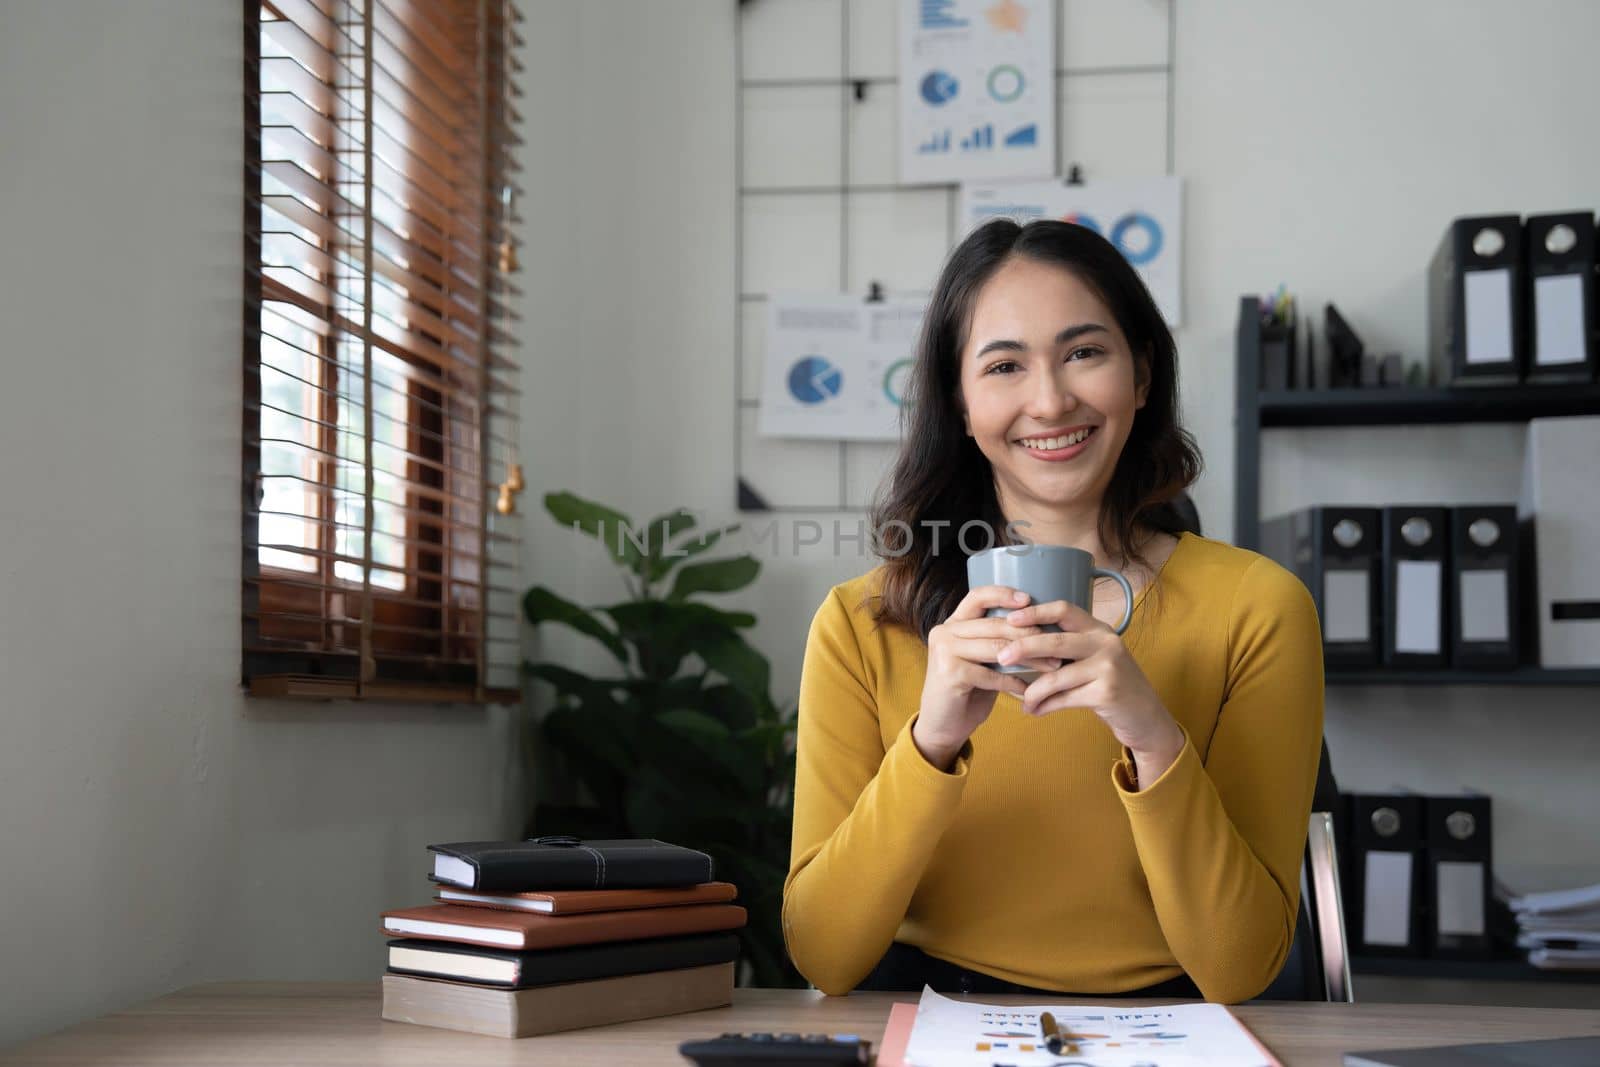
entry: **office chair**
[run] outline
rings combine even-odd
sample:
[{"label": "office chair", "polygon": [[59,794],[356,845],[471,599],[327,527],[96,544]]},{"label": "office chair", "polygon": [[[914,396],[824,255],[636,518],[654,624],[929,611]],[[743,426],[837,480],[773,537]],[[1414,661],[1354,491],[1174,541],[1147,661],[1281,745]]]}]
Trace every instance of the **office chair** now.
[{"label": "office chair", "polygon": [[1324,739],[1322,746],[1305,851],[1302,862],[1300,905],[1293,942],[1281,972],[1257,1000],[1324,1000],[1334,1002],[1355,1002],[1345,928],[1333,817],[1339,799]]}]

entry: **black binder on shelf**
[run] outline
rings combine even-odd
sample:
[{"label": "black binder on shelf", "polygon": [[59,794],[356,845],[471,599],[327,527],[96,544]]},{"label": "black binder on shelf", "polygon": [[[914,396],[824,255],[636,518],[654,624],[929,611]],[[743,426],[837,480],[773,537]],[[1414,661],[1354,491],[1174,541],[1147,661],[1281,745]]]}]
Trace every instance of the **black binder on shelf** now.
[{"label": "black binder on shelf", "polygon": [[1295,326],[1292,320],[1282,324],[1263,324],[1261,328],[1261,376],[1260,383],[1262,391],[1283,391],[1296,388],[1296,335]]},{"label": "black binder on shelf", "polygon": [[1328,384],[1329,388],[1348,388],[1361,386],[1362,382],[1364,344],[1333,304],[1328,302],[1325,307],[1324,331],[1329,351]]},{"label": "black binder on shelf", "polygon": [[1450,510],[1450,660],[1452,667],[1472,669],[1514,668],[1521,661],[1521,605],[1526,598],[1520,556],[1520,538],[1516,505],[1461,505]]},{"label": "black binder on shelf", "polygon": [[1518,382],[1524,374],[1525,298],[1521,219],[1514,215],[1458,218],[1451,223],[1430,263],[1428,273],[1429,350],[1435,384],[1506,384]]},{"label": "black binder on shelf", "polygon": [[1383,553],[1379,509],[1349,506],[1317,506],[1262,521],[1260,539],[1263,553],[1296,574],[1311,592],[1322,627],[1324,662],[1327,667],[1356,667],[1377,665],[1382,651],[1380,565]]},{"label": "black binder on shelf", "polygon": [[1455,796],[1432,796],[1425,798],[1425,834],[1427,864],[1429,955],[1442,958],[1488,958],[1494,954],[1489,912],[1492,900],[1492,833],[1490,797],[1478,794]]},{"label": "black binder on shelf", "polygon": [[1426,946],[1423,911],[1426,870],[1424,866],[1424,804],[1422,796],[1407,794],[1356,794],[1351,796],[1351,887],[1347,907],[1353,952],[1364,955],[1420,956]]},{"label": "black binder on shelf", "polygon": [[1524,227],[1528,343],[1527,348],[1527,379],[1556,382],[1587,382],[1593,379],[1600,362],[1597,337],[1595,217],[1586,212],[1529,216]]},{"label": "black binder on shelf", "polygon": [[1446,621],[1449,617],[1448,571],[1450,526],[1448,508],[1432,506],[1391,506],[1383,508],[1383,662],[1389,666],[1427,669],[1444,667],[1448,661]]}]

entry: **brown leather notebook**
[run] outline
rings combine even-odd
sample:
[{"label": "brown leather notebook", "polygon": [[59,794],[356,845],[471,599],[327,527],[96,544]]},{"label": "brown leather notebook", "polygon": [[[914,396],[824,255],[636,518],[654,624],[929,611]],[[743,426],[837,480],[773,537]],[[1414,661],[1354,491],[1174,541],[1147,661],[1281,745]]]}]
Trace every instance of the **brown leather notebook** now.
[{"label": "brown leather notebook", "polygon": [[745,925],[746,913],[742,907],[726,904],[703,904],[570,915],[548,915],[445,904],[382,912],[382,930],[391,936],[450,941],[500,948],[527,949],[550,948],[735,929]]},{"label": "brown leather notebook", "polygon": [[733,883],[709,882],[694,886],[673,888],[606,890],[580,890],[510,893],[487,893],[440,885],[434,899],[446,903],[513,911],[524,911],[557,915],[628,910],[694,904],[726,903],[736,899],[737,891]]},{"label": "brown leather notebook", "polygon": [[[382,1019],[509,1038],[524,1037],[715,1008],[731,1004],[736,964],[730,963],[567,983],[522,990],[510,990],[387,973],[382,979]],[[601,1055],[597,1062],[626,1062],[626,1046],[612,1045],[612,1056]]]}]

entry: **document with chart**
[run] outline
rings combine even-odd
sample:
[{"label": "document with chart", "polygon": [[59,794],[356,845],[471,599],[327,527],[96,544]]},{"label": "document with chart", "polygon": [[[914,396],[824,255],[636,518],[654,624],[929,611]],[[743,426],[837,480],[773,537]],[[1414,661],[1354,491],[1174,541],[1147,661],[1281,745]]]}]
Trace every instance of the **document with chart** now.
[{"label": "document with chart", "polygon": [[[1023,1067],[1069,1063],[1083,1067],[1282,1067],[1226,1007],[1214,1004],[1185,1004],[1160,1007],[1006,1006],[954,1000],[924,987],[904,1062],[911,1067],[988,1067],[999,1062]],[[1058,1039],[1053,1053],[1045,1039],[1046,1030]]]},{"label": "document with chart", "polygon": [[893,299],[869,302],[859,297],[819,294],[774,294],[769,300],[762,394],[757,426],[761,436],[855,440],[896,441],[899,434],[899,417],[925,301]]},{"label": "document with chart", "polygon": [[1182,205],[1182,179],[1165,175],[1142,178],[1115,179],[1071,186],[1059,180],[998,182],[970,182],[962,185],[958,228],[962,235],[990,219],[1001,217],[1023,223],[1042,218],[1061,219],[1091,228],[1111,242],[1136,269],[1150,291],[1169,326],[1176,327],[1181,323]]},{"label": "document with chart", "polygon": [[899,0],[900,180],[907,184],[945,183],[975,178],[1044,177],[1056,172],[1054,53],[1056,4],[1051,0]]}]

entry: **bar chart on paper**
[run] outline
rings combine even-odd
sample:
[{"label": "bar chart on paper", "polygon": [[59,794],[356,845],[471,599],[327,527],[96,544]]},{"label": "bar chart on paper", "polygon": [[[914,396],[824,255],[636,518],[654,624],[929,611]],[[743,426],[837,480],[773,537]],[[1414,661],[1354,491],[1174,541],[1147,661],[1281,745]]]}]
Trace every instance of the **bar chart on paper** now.
[{"label": "bar chart on paper", "polygon": [[969,24],[969,20],[957,17],[952,13],[957,6],[957,0],[920,0],[920,24],[922,29],[926,30],[966,28]]}]

